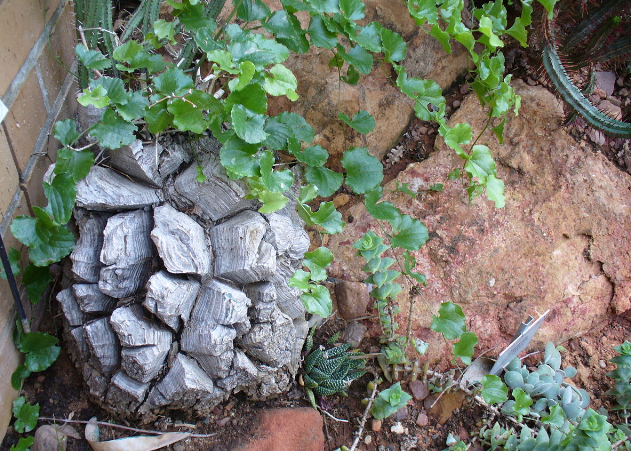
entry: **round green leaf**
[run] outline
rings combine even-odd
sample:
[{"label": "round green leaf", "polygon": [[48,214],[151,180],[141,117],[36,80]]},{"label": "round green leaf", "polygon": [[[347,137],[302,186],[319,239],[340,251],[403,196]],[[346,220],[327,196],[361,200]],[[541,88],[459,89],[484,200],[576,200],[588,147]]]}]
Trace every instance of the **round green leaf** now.
[{"label": "round green leaf", "polygon": [[439,316],[433,316],[431,327],[432,330],[443,334],[446,339],[451,340],[459,338],[466,330],[465,321],[465,316],[460,306],[450,302],[443,302],[439,309]]},{"label": "round green leaf", "polygon": [[345,152],[342,159],[342,165],[346,170],[346,184],[358,194],[362,194],[372,190],[378,186],[383,179],[383,168],[379,160],[375,157],[369,154],[367,148],[354,148]]}]

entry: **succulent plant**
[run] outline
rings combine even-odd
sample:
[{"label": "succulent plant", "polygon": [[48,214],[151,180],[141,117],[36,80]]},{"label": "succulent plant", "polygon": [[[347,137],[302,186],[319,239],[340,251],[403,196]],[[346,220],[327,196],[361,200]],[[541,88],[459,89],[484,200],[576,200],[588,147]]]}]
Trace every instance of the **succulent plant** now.
[{"label": "succulent plant", "polygon": [[350,385],[352,381],[365,374],[364,365],[365,361],[359,351],[349,351],[352,345],[348,343],[339,345],[326,349],[322,345],[313,349],[313,329],[306,341],[306,349],[308,353],[304,359],[304,373],[303,380],[306,393],[313,407],[317,409],[314,395],[327,396],[338,394],[347,395],[346,391]]}]

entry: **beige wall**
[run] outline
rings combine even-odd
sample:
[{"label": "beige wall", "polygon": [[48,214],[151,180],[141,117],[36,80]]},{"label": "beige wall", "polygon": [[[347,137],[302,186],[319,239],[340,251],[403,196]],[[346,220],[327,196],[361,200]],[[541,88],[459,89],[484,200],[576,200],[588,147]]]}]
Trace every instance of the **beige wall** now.
[{"label": "beige wall", "polygon": [[[59,145],[52,135],[52,128],[56,120],[72,117],[73,105],[65,100],[72,91],[70,98],[74,99],[73,71],[75,32],[72,5],[68,0],[0,0],[0,119],[3,105],[8,109],[0,127],[0,232],[7,248],[20,247],[9,231],[11,218],[21,214],[31,214],[31,205],[43,206],[45,202],[41,186],[42,174],[53,160]],[[0,280],[0,438],[1,442],[11,418],[11,404],[16,394],[10,385],[10,376],[19,361],[19,355],[11,340],[15,314],[13,299],[6,280]]]}]

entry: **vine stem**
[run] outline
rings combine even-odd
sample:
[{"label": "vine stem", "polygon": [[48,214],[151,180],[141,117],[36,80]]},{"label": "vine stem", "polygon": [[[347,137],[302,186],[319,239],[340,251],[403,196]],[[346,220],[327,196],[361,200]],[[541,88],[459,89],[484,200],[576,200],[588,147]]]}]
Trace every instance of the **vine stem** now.
[{"label": "vine stem", "polygon": [[[60,422],[66,423],[81,424],[95,424],[101,426],[105,426],[141,433],[159,435],[164,434],[168,432],[182,432],[180,431],[165,431],[147,430],[100,421],[73,420],[71,419],[62,419],[47,417],[39,417],[38,420],[51,422],[55,423]],[[206,438],[211,437],[217,435],[217,433],[205,434],[196,434],[190,433],[190,437],[197,438]]]},{"label": "vine stem", "polygon": [[372,391],[371,396],[365,409],[361,420],[360,425],[353,443],[349,451],[354,451],[358,445],[364,430],[365,425],[371,408],[377,392],[377,384],[378,378],[376,377],[374,381],[374,387]]}]

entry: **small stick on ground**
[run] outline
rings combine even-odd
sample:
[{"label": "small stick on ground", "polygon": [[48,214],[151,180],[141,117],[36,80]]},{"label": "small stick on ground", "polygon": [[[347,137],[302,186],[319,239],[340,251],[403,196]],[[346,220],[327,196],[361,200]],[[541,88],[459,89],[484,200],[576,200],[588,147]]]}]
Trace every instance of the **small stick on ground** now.
[{"label": "small stick on ground", "polygon": [[354,451],[359,443],[363,434],[364,427],[368,417],[369,412],[377,392],[377,382],[378,378],[375,378],[374,382],[374,387],[367,405],[362,417],[358,431],[357,431],[355,439],[349,451]]}]

